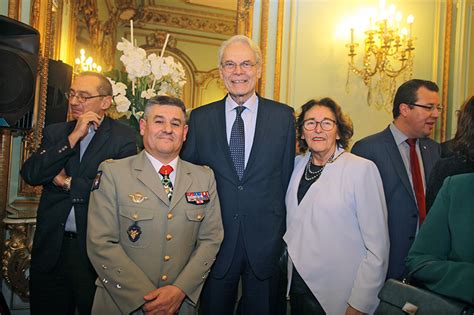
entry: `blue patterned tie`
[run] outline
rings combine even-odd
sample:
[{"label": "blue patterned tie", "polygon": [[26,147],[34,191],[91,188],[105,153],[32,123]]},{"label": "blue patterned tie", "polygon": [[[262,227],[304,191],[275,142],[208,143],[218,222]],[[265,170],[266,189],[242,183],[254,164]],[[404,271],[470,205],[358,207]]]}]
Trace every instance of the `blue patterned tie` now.
[{"label": "blue patterned tie", "polygon": [[232,127],[231,131],[229,147],[230,147],[231,157],[233,161],[239,180],[243,178],[242,177],[244,172],[245,154],[245,141],[244,122],[241,116],[242,112],[247,108],[243,106],[239,106],[234,109],[236,109],[236,118]]}]

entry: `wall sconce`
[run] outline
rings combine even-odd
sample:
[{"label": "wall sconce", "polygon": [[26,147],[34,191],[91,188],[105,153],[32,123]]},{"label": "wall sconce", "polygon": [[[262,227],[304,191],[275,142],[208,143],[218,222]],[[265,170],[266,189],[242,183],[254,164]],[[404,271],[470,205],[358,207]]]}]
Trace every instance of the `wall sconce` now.
[{"label": "wall sconce", "polygon": [[102,71],[102,67],[94,62],[92,56],[86,57],[84,48],[83,50],[82,48],[80,51],[80,57],[76,58],[75,61],[74,73],[76,74],[80,73],[84,71],[89,71],[100,72]]},{"label": "wall sconce", "polygon": [[347,91],[349,88],[349,76],[351,72],[362,78],[364,84],[368,87],[367,102],[369,106],[373,106],[377,109],[384,108],[391,113],[393,100],[397,84],[397,78],[403,78],[404,82],[412,77],[414,55],[413,51],[415,48],[413,44],[414,40],[412,29],[414,19],[413,15],[409,15],[406,20],[407,27],[401,27],[402,13],[397,11],[394,5],[390,5],[388,9],[385,8],[385,1],[380,1],[380,9],[378,15],[371,14],[368,28],[364,31],[365,36],[363,46],[362,66],[360,68],[356,66],[354,58],[357,54],[355,49],[360,45],[355,41],[354,28],[350,28],[350,43],[345,46],[349,48],[349,65],[346,86]]}]

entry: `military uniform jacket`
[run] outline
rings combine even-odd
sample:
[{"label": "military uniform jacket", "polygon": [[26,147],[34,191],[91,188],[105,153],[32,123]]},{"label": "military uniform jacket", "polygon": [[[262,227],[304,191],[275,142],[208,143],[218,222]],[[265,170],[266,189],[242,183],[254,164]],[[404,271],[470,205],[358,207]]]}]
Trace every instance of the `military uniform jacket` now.
[{"label": "military uniform jacket", "polygon": [[[113,314],[121,313],[128,314],[137,310],[144,304],[144,296],[154,289],[168,285],[175,285],[185,292],[187,297],[181,309],[197,303],[203,285],[223,239],[223,230],[220,209],[213,172],[207,167],[197,166],[182,160],[178,161],[172,197],[170,202],[166,195],[159,176],[144,152],[135,156],[118,161],[108,161],[101,164],[96,184],[91,194],[87,246],[89,257],[98,274],[97,287],[92,313]],[[202,203],[190,200],[198,193],[208,192],[209,198]]]},{"label": "military uniform jacket", "polygon": [[[136,154],[137,150],[135,139],[135,132],[128,126],[105,117],[85,151],[80,162],[80,142],[74,148],[70,147],[68,137],[76,126],[76,121],[67,122],[50,125],[43,130],[43,137],[41,146],[24,164],[20,174],[29,185],[43,185],[43,190],[37,212],[37,223],[32,252],[32,268],[45,272],[50,272],[56,265],[58,261],[62,244],[66,219],[74,205],[78,239],[84,259],[84,263],[89,264],[86,251],[86,228],[89,197],[93,181],[100,163],[108,159],[119,159]],[[70,192],[66,191],[52,183],[54,178],[64,168],[67,175],[72,177]]]}]

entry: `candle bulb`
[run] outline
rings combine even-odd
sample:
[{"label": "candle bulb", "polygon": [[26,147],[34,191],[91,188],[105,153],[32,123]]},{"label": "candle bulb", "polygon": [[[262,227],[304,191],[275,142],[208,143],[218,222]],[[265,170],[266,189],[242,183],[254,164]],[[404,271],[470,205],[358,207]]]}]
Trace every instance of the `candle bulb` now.
[{"label": "candle bulb", "polygon": [[408,38],[412,39],[412,26],[414,21],[414,17],[413,15],[409,15],[407,18],[407,23],[409,26],[408,34]]},{"label": "candle bulb", "polygon": [[350,29],[351,35],[351,44],[355,43],[354,42],[354,29],[352,28]]},{"label": "candle bulb", "polygon": [[130,20],[130,24],[131,38],[131,42],[132,46],[134,45],[134,41],[133,26],[133,20]]}]

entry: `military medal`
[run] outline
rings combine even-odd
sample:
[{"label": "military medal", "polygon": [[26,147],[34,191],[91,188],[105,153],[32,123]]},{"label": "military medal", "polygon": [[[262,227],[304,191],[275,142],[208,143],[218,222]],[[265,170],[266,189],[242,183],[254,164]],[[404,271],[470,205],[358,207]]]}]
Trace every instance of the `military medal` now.
[{"label": "military medal", "polygon": [[210,199],[208,190],[203,192],[186,192],[185,195],[188,203],[198,204],[203,204],[209,202]]},{"label": "military medal", "polygon": [[137,222],[134,222],[128,229],[127,231],[128,237],[131,242],[135,242],[139,240],[142,233],[140,226],[138,226]]}]

